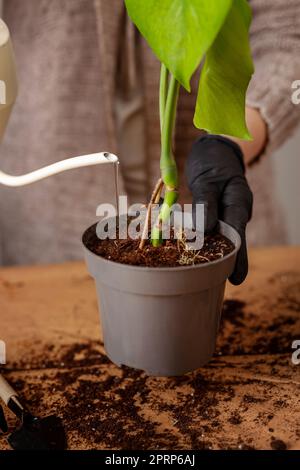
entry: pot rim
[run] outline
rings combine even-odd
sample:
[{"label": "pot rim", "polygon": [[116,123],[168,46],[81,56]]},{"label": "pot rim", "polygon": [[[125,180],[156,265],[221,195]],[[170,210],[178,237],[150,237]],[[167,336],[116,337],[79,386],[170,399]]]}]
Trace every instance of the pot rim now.
[{"label": "pot rim", "polygon": [[[186,266],[170,267],[157,267],[139,266],[131,265],[124,263],[120,263],[116,261],[110,260],[96,254],[88,248],[86,246],[84,242],[84,237],[87,232],[94,224],[93,224],[85,230],[82,236],[81,241],[85,250],[91,255],[102,262],[113,265],[117,267],[124,268],[132,270],[154,272],[160,271],[163,272],[168,272],[176,270],[179,271],[185,271],[198,269],[202,268],[203,269],[207,268],[211,266],[220,264],[231,257],[235,256],[238,252],[241,246],[241,239],[239,234],[235,228],[221,220],[218,220],[219,227],[228,227],[235,232],[235,235],[237,239],[234,250],[223,257],[217,260],[212,261],[205,263],[193,265]],[[230,241],[234,243],[231,239]]]}]

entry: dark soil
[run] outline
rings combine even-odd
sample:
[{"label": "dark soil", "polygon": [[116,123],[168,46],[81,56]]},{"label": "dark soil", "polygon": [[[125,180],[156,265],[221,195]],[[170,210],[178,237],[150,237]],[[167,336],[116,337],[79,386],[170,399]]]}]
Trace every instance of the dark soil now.
[{"label": "dark soil", "polygon": [[201,250],[195,251],[189,250],[185,250],[181,247],[178,247],[178,240],[171,235],[171,239],[165,241],[164,245],[157,247],[153,247],[148,239],[144,248],[139,250],[139,240],[133,240],[129,238],[112,240],[113,239],[100,240],[97,236],[95,223],[84,235],[83,242],[88,249],[94,253],[109,260],[124,264],[139,266],[156,267],[176,267],[184,265],[190,265],[201,264],[217,260],[227,255],[233,251],[234,247],[233,243],[224,236],[218,233],[212,233],[205,236],[204,244]]},{"label": "dark soil", "polygon": [[[218,337],[216,356],[225,355],[254,355],[269,354],[276,355],[293,353],[291,346],[294,340],[299,339],[300,323],[300,276],[294,273],[290,273],[290,275],[285,274],[285,280],[283,284],[280,283],[280,279],[272,279],[272,284],[276,283],[278,290],[275,296],[271,299],[256,299],[261,302],[259,308],[262,313],[260,317],[253,313],[251,306],[247,305],[242,301],[238,299],[228,299],[224,301],[220,330]],[[274,374],[278,363],[274,361]],[[268,316],[263,315],[264,311],[269,312]]]}]

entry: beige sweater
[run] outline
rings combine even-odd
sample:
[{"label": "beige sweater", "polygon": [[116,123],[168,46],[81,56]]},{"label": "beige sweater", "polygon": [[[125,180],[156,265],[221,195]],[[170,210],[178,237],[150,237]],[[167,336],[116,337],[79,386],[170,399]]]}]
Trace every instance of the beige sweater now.
[{"label": "beige sweater", "polygon": [[[0,149],[1,167],[8,172],[19,174],[73,155],[109,149],[120,154],[122,175],[121,182],[122,192],[127,192],[133,201],[146,201],[150,188],[159,172],[159,131],[157,97],[160,65],[143,40],[137,37],[133,27],[125,20],[123,0],[4,0],[4,18],[10,27],[15,48],[20,84],[20,94],[3,144]],[[248,103],[260,109],[269,127],[269,141],[265,156],[247,173],[255,195],[254,215],[248,231],[250,242],[260,244],[285,242],[284,222],[273,193],[270,153],[281,145],[295,129],[299,121],[300,107],[291,104],[291,82],[300,78],[300,0],[251,0],[254,14],[251,36],[256,72],[248,92]],[[0,188],[0,264],[52,262],[82,258],[80,236],[85,227],[95,219],[95,211],[98,203],[113,201],[112,169],[104,166],[98,168],[79,170],[50,179],[30,187],[16,189]],[[190,95],[181,92],[176,129],[176,155],[181,170],[192,142],[200,133],[192,124],[195,90]],[[189,197],[182,178],[184,201]]]}]

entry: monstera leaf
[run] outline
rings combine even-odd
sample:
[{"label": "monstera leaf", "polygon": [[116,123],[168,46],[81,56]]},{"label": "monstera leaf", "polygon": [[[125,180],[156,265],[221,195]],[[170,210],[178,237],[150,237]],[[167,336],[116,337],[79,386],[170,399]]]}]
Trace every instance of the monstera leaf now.
[{"label": "monstera leaf", "polygon": [[159,59],[183,86],[190,92],[190,78],[200,63],[204,55],[213,43],[231,7],[232,0],[125,0],[128,14]]},{"label": "monstera leaf", "polygon": [[231,135],[246,139],[250,138],[245,121],[245,95],[253,70],[248,35],[248,31],[251,20],[251,11],[246,0],[125,0],[126,5],[129,15],[156,55],[183,87],[190,91],[190,79],[201,62],[205,58],[204,66],[200,77],[199,88],[194,119],[195,126],[206,130],[212,133],[219,133]]},{"label": "monstera leaf", "polygon": [[213,133],[231,135],[247,140],[251,138],[247,129],[245,118],[245,100],[246,92],[253,70],[253,66],[248,37],[248,31],[251,21],[251,12],[249,6],[245,0],[235,0],[229,13],[217,37],[207,53],[200,79],[194,122],[195,126]]}]

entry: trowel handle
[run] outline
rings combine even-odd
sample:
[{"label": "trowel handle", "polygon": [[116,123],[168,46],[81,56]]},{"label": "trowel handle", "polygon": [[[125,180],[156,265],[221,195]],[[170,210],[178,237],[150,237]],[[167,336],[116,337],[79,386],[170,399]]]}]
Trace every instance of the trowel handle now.
[{"label": "trowel handle", "polygon": [[6,405],[8,405],[9,400],[13,397],[17,397],[17,393],[14,390],[4,378],[1,374],[0,377],[0,396]]},{"label": "trowel handle", "polygon": [[24,406],[20,403],[18,396],[16,392],[4,378],[0,373],[0,396],[1,398],[8,407],[19,417],[23,414],[25,410]]}]

